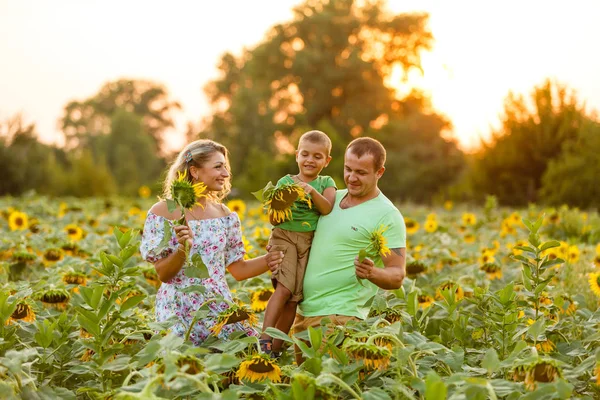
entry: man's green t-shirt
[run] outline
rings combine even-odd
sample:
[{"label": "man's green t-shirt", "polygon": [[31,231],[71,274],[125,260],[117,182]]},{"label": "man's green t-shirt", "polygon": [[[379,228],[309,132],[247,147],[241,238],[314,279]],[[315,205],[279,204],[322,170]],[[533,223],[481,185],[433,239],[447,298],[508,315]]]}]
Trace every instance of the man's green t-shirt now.
[{"label": "man's green t-shirt", "polygon": [[[341,210],[339,205],[348,190],[338,190],[336,194],[335,204],[331,213],[320,217],[311,248],[304,280],[304,301],[299,304],[299,313],[304,316],[321,316],[335,314],[366,319],[369,311],[367,303],[378,291],[378,287],[364,278],[359,284],[355,271],[354,261],[360,250],[369,246],[371,233],[382,226],[387,227],[383,235],[387,240],[388,249],[406,247],[406,229],[402,215],[392,202],[381,193],[377,197],[356,206]],[[377,267],[383,267],[381,255],[372,259]]]},{"label": "man's green t-shirt", "polygon": [[[311,203],[312,207],[309,208],[308,203],[304,201],[296,200],[292,209],[292,220],[286,221],[278,225],[279,228],[286,230],[298,232],[308,232],[313,231],[316,229],[320,214],[312,202]],[[336,187],[334,180],[329,176],[317,176],[314,180],[308,183],[311,186],[321,194],[327,187]],[[291,175],[286,175],[277,182],[277,186],[294,183],[294,181]]]}]

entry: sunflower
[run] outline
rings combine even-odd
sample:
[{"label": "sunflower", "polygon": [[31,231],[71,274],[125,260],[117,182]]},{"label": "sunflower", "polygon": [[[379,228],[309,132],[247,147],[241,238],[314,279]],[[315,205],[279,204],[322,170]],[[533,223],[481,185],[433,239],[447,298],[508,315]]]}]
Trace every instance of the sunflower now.
[{"label": "sunflower", "polygon": [[138,195],[142,198],[149,198],[151,194],[151,189],[147,186],[143,185],[145,186],[141,186],[138,190]]},{"label": "sunflower", "polygon": [[34,254],[27,251],[16,251],[11,254],[11,259],[14,261],[18,263],[30,264],[34,262],[36,260],[37,256]]},{"label": "sunflower", "polygon": [[593,261],[594,265],[598,268],[600,268],[600,255],[596,255]]},{"label": "sunflower", "polygon": [[71,241],[74,242],[79,241],[83,236],[83,232],[82,228],[75,224],[69,224],[64,227],[64,230]]},{"label": "sunflower", "polygon": [[26,213],[21,212],[17,211],[14,211],[9,214],[8,221],[9,227],[11,231],[27,229],[29,225],[28,221],[28,217]]},{"label": "sunflower", "polygon": [[369,255],[375,256],[380,255],[384,257],[392,253],[387,246],[387,238],[383,235],[389,227],[387,226],[381,225],[370,234],[369,244],[365,250]]},{"label": "sunflower", "polygon": [[495,261],[495,257],[493,256],[493,252],[485,251],[483,252],[483,253],[478,259],[479,264],[482,266],[486,264],[494,263]]},{"label": "sunflower", "polygon": [[[63,274],[62,279],[62,281],[66,284],[78,285],[85,286],[87,282],[87,277],[84,273],[71,271]],[[72,289],[74,293],[79,293],[79,289],[80,288],[76,287]]]},{"label": "sunflower", "polygon": [[589,284],[592,291],[596,296],[600,297],[600,272],[596,273],[590,273],[589,276]]},{"label": "sunflower", "polygon": [[487,275],[488,279],[492,280],[497,279],[501,279],[503,275],[501,267],[491,261],[480,266],[480,270],[485,272]]},{"label": "sunflower", "polygon": [[417,260],[409,262],[406,266],[406,274],[409,278],[413,279],[415,278],[419,275],[423,273],[427,272],[427,268],[425,264],[420,261]]},{"label": "sunflower", "polygon": [[446,200],[443,206],[445,210],[450,211],[453,209],[453,202],[449,200]]},{"label": "sunflower", "polygon": [[555,344],[551,341],[551,340],[547,339],[545,340],[536,342],[535,346],[538,351],[545,353],[549,353],[555,350],[556,348]]},{"label": "sunflower", "polygon": [[406,230],[407,234],[411,235],[417,232],[418,231],[420,227],[418,222],[410,218],[405,218],[405,222]]},{"label": "sunflower", "polygon": [[525,385],[528,390],[535,390],[537,382],[545,383],[554,381],[558,378],[562,378],[562,373],[555,360],[548,358],[538,358],[538,359],[528,364],[523,364],[516,367],[512,372],[512,379],[515,381],[524,381]]},{"label": "sunflower", "polygon": [[422,294],[417,296],[417,301],[420,308],[424,309],[430,306],[434,303],[434,299],[430,296],[425,294],[425,295]]},{"label": "sunflower", "polygon": [[173,182],[171,186],[171,194],[172,198],[178,205],[184,209],[190,209],[197,205],[203,206],[198,200],[206,196],[205,192],[207,188],[203,182],[193,183],[188,179],[187,170],[183,172],[178,172],[178,177]]},{"label": "sunflower", "polygon": [[252,356],[241,363],[236,374],[237,378],[241,380],[245,379],[251,382],[261,382],[267,379],[273,382],[281,382],[281,370],[277,363],[266,354],[260,353]]},{"label": "sunflower", "polygon": [[383,347],[372,344],[359,342],[355,340],[348,340],[344,342],[343,351],[357,360],[362,360],[366,368],[370,370],[378,369],[382,370],[386,369],[390,362],[391,352],[387,347]]},{"label": "sunflower", "polygon": [[244,306],[238,304],[232,303],[229,308],[219,313],[217,319],[217,323],[210,329],[215,336],[219,334],[225,325],[241,322],[251,327],[258,323],[258,317]]},{"label": "sunflower", "polygon": [[443,300],[444,298],[442,294],[443,290],[453,290],[455,294],[455,298],[457,302],[458,301],[461,300],[464,296],[464,292],[463,290],[458,283],[451,281],[447,281],[449,282],[444,283],[437,289],[435,297],[439,300]]},{"label": "sunflower", "polygon": [[[559,310],[560,314],[574,315],[577,310],[577,303],[569,296],[564,294],[560,296],[564,302]],[[566,306],[568,303],[568,307]]]},{"label": "sunflower", "polygon": [[61,310],[65,310],[71,298],[71,296],[66,289],[48,289],[37,293],[35,297],[43,303],[45,307],[50,307],[55,308]]},{"label": "sunflower", "polygon": [[557,224],[560,222],[560,216],[558,212],[554,212],[548,217],[548,221],[551,223],[556,225]]},{"label": "sunflower", "polygon": [[476,239],[474,234],[470,233],[469,233],[465,235],[464,235],[463,239],[465,243],[470,244],[474,243]]},{"label": "sunflower", "polygon": [[477,221],[476,216],[472,213],[464,213],[462,216],[462,221],[464,225],[475,225],[476,221]]},{"label": "sunflower", "polygon": [[312,203],[309,197],[302,187],[295,183],[283,184],[274,188],[270,182],[269,183],[262,193],[264,200],[264,205],[268,211],[269,218],[278,223],[284,222],[292,219],[292,208],[296,201],[301,201],[306,203],[310,209],[312,207]]},{"label": "sunflower", "polygon": [[568,247],[567,255],[567,259],[569,263],[576,263],[579,259],[580,255],[580,251],[576,245],[572,245]]},{"label": "sunflower", "polygon": [[267,289],[262,289],[252,292],[251,297],[251,307],[254,312],[259,312],[264,311],[266,307],[270,298],[274,292],[273,289]]},{"label": "sunflower", "polygon": [[137,206],[132,206],[128,211],[128,215],[131,216],[137,216],[142,215],[143,211]]},{"label": "sunflower", "polygon": [[61,246],[61,250],[63,250],[65,254],[71,256],[75,256],[77,255],[79,251],[79,247],[77,244],[73,243],[66,243]]},{"label": "sunflower", "polygon": [[595,251],[597,256],[600,257],[600,243],[596,246]]},{"label": "sunflower", "polygon": [[50,248],[46,250],[45,250],[42,256],[42,263],[47,267],[53,265],[64,258],[64,253],[62,249],[56,248]]},{"label": "sunflower", "polygon": [[425,223],[424,228],[427,233],[434,233],[438,228],[438,224],[437,220],[433,219],[427,219]]},{"label": "sunflower", "polygon": [[17,306],[15,310],[8,319],[5,324],[9,325],[13,323],[18,320],[32,323],[36,320],[36,316],[31,305],[27,301],[23,300],[17,304]]},{"label": "sunflower", "polygon": [[247,209],[246,205],[244,201],[239,199],[235,199],[228,202],[227,202],[226,206],[232,211],[237,213],[240,219],[243,220],[244,217]]}]

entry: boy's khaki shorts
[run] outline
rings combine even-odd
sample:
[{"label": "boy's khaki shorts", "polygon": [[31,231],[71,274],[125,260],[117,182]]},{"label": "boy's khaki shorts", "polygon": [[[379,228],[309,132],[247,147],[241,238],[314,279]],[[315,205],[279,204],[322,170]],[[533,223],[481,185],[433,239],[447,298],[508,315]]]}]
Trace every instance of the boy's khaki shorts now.
[{"label": "boy's khaki shorts", "polygon": [[292,294],[289,301],[294,302],[301,302],[303,298],[303,281],[308,259],[310,248],[315,231],[305,232],[295,232],[282,229],[275,227],[269,240],[269,245],[272,245],[272,251],[282,251],[284,254],[284,259],[277,271],[272,274],[272,281],[275,289],[279,283],[289,290]]}]

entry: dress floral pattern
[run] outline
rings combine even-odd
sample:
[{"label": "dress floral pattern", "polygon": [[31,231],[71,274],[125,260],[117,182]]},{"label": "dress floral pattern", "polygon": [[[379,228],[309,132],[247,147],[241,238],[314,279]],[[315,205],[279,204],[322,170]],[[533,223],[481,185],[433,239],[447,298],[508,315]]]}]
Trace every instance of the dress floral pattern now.
[{"label": "dress floral pattern", "polygon": [[[185,266],[169,281],[161,285],[156,296],[155,311],[157,321],[164,321],[174,316],[180,321],[170,329],[178,335],[184,337],[198,308],[207,300],[220,296],[232,302],[232,295],[225,278],[226,268],[232,263],[243,258],[245,254],[240,220],[236,212],[223,217],[199,220],[189,220],[188,224],[193,234],[193,243],[189,256],[199,254],[207,267],[210,277],[206,279],[192,278],[185,276]],[[177,242],[174,230],[170,228],[171,239],[167,248],[157,255],[158,248],[164,235],[164,218],[149,211],[144,227],[140,250],[143,258],[151,263],[167,256],[177,249]],[[190,340],[196,345],[200,345],[211,333],[210,328],[217,324],[217,314],[229,307],[225,302],[211,302],[209,317],[196,322],[190,334]],[[218,337],[225,340],[232,332],[240,330],[251,336],[258,336],[258,332],[239,323],[224,325]],[[184,293],[180,290],[193,285],[200,285],[206,288],[205,293]]]}]

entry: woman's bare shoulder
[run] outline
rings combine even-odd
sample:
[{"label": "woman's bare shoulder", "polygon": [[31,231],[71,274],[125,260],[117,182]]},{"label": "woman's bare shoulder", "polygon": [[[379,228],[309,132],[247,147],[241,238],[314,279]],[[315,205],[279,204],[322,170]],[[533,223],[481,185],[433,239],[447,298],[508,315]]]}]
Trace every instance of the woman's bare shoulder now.
[{"label": "woman's bare shoulder", "polygon": [[175,219],[180,218],[181,214],[179,210],[177,209],[172,212],[169,212],[166,201],[163,200],[156,203],[151,207],[149,211],[158,216],[171,220]]}]

